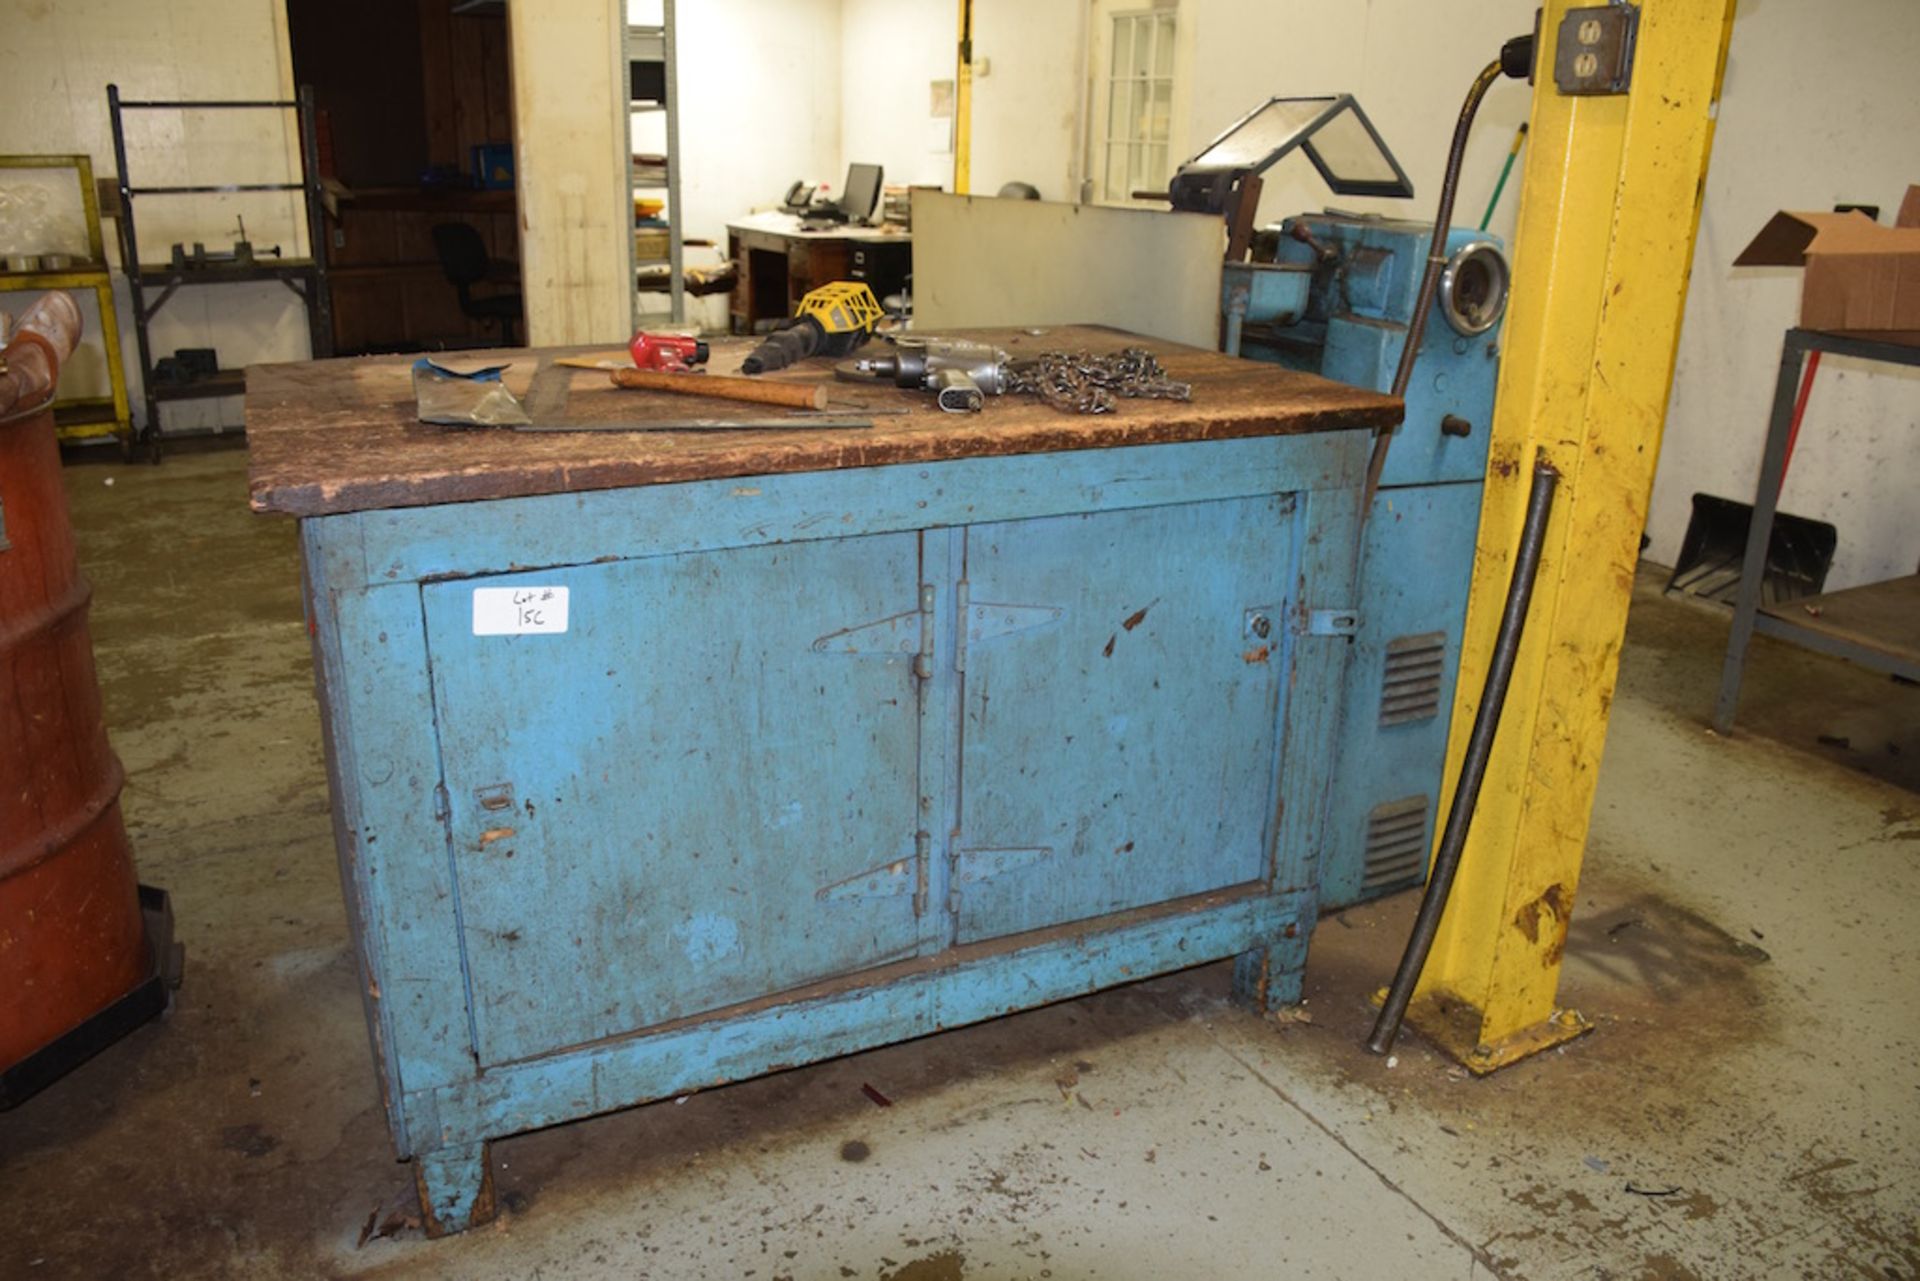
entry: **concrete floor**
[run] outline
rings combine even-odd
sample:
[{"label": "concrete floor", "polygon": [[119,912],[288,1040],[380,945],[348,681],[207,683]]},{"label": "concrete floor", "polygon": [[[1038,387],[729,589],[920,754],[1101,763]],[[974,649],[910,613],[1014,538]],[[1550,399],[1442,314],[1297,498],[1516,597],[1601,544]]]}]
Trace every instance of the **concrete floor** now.
[{"label": "concrete floor", "polygon": [[428,1243],[411,1220],[411,1179],[386,1146],[336,881],[290,522],[248,515],[238,451],[175,456],[159,469],[89,464],[68,469],[85,561],[98,588],[93,622],[114,740],[130,771],[125,805],[144,879],[171,889],[190,962],[176,1010],[13,1112],[0,1115],[0,1277],[732,1277],[950,1281],[955,1278],[1920,1276],[1920,1017],[1912,1000],[1920,974],[1920,797],[1880,780],[1920,763],[1920,692],[1761,641],[1748,712],[1755,730],[1724,741],[1702,730],[1725,623],[1706,608],[1665,602],[1645,583],[1634,616],[1561,990],[1599,1025],[1587,1039],[1485,1081],[1467,1079],[1410,1034],[1393,1061],[1372,1060],[1357,1045],[1413,910],[1410,895],[1326,921],[1315,938],[1304,1019],[1277,1026],[1229,1005],[1224,967],[1208,967],[982,1026],[495,1144],[501,1219],[461,1238]]}]

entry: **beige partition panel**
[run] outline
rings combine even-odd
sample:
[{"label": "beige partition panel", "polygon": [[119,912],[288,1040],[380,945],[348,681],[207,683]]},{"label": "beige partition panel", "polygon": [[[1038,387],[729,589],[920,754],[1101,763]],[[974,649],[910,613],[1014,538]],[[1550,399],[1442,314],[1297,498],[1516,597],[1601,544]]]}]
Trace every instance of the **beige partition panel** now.
[{"label": "beige partition panel", "polygon": [[622,342],[630,335],[632,278],[625,69],[620,57],[624,6],[615,0],[544,0],[508,8],[521,258],[528,346]]},{"label": "beige partition panel", "polygon": [[1224,230],[1221,218],[1205,215],[915,191],[912,210],[915,328],[923,332],[979,326],[1098,323],[1207,348],[1216,348]]}]

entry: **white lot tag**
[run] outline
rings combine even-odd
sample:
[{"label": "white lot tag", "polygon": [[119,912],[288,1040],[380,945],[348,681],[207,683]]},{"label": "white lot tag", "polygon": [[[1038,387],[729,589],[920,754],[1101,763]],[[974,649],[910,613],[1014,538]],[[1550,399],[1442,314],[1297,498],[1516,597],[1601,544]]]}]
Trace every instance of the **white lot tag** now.
[{"label": "white lot tag", "polygon": [[476,588],[473,592],[473,635],[558,634],[568,631],[569,588],[565,586],[524,586],[508,588]]}]

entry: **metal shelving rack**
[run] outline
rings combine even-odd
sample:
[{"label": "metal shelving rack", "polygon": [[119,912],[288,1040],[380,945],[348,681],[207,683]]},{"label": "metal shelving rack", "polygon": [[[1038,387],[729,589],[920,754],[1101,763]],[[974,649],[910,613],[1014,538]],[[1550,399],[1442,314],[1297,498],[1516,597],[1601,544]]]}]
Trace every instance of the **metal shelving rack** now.
[{"label": "metal shelving rack", "polygon": [[132,440],[131,419],[110,270],[106,260],[99,206],[90,157],[82,154],[0,156],[0,170],[72,169],[78,184],[88,241],[87,258],[66,268],[45,268],[31,272],[0,272],[0,292],[66,289],[91,289],[95,295],[101,322],[101,334],[109,379],[109,395],[75,398],[54,403],[57,434],[63,442],[109,436],[119,439],[123,452],[130,449]]},{"label": "metal shelving rack", "polygon": [[1787,330],[1753,506],[1753,512],[1713,720],[1719,734],[1732,733],[1751,636],[1758,632],[1911,681],[1920,681],[1920,573],[1814,596],[1769,603],[1762,600],[1765,562],[1788,458],[1795,400],[1807,352],[1822,352],[1910,368],[1920,366],[1920,347],[1850,335],[1797,328]]},{"label": "metal shelving rack", "polygon": [[[242,368],[222,368],[211,377],[178,384],[156,384],[149,338],[150,322],[180,287],[279,280],[302,299],[307,309],[312,356],[320,359],[332,355],[332,318],[321,182],[318,172],[314,106],[311,88],[303,86],[294,100],[122,100],[116,83],[107,88],[120,195],[119,226],[123,269],[129,281],[146,412],[144,437],[157,458],[162,434],[158,407],[163,403],[243,394],[246,378]],[[134,186],[128,164],[123,115],[128,110],[231,110],[290,110],[296,113],[301,144],[302,181],[294,183]],[[183,267],[140,262],[134,205],[139,196],[304,192],[311,257],[260,259],[249,264],[223,263]],[[149,304],[146,291],[151,286],[161,290]]]},{"label": "metal shelving rack", "polygon": [[[634,189],[666,191],[670,319],[677,324],[685,321],[684,224],[680,199],[681,185],[678,120],[679,101],[675,44],[675,0],[662,0],[662,21],[658,26],[629,24],[625,27],[623,68],[629,80],[629,128],[633,114],[663,111],[665,119],[666,187],[638,184],[629,146],[628,191],[630,201]],[[663,64],[663,97],[658,100],[632,99],[631,69],[634,62],[659,62]],[[635,328],[640,324],[639,291],[636,280],[631,310]]]}]

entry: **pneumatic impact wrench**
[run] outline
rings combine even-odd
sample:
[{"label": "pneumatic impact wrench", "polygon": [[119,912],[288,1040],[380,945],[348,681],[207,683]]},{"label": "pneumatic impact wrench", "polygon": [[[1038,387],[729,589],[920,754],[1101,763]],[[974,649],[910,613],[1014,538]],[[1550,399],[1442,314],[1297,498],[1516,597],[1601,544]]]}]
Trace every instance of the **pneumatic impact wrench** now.
[{"label": "pneumatic impact wrench", "polygon": [[1010,356],[998,348],[972,341],[902,337],[895,342],[892,354],[860,357],[836,365],[836,376],[849,381],[889,381],[900,387],[934,392],[939,409],[957,413],[979,412],[984,406],[985,395],[1002,395],[1010,389]]}]

